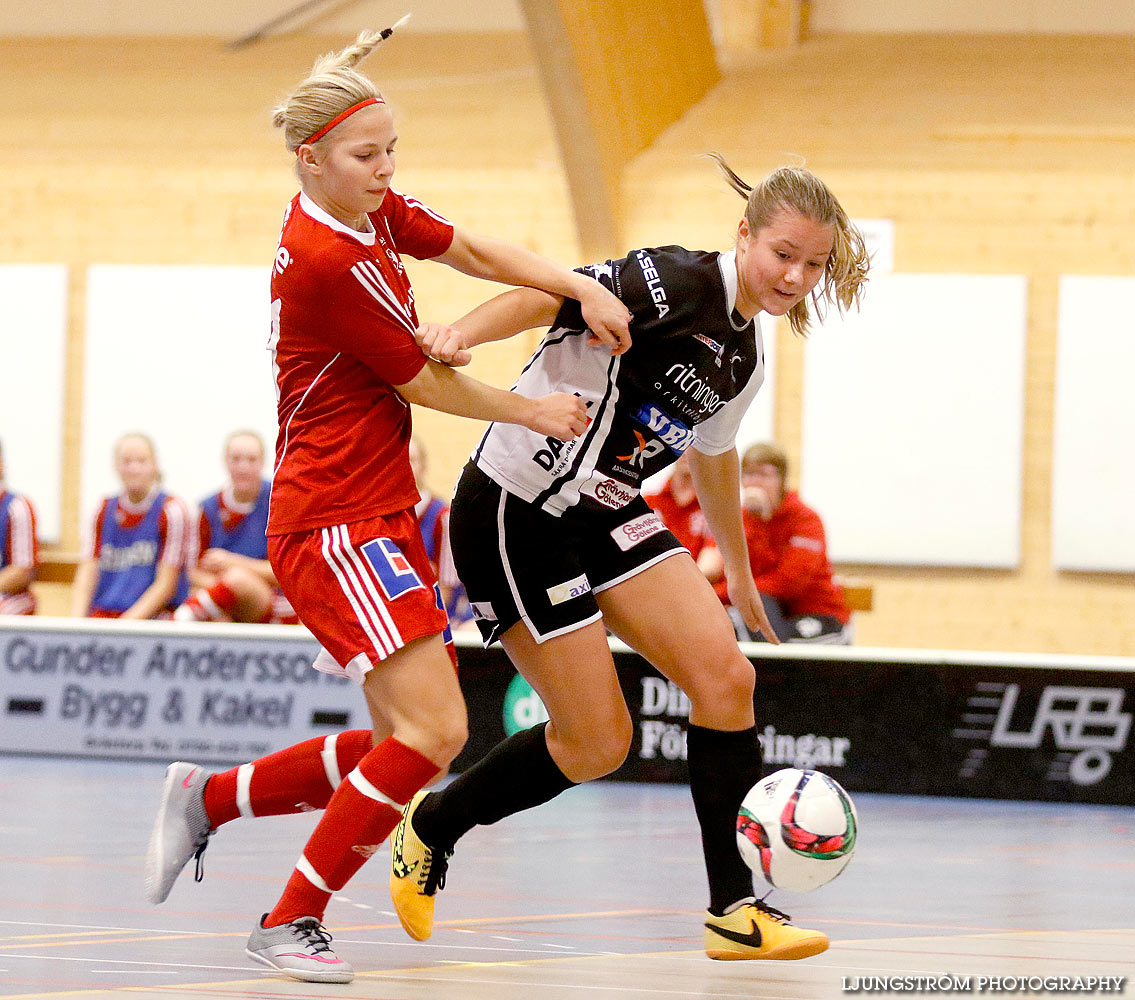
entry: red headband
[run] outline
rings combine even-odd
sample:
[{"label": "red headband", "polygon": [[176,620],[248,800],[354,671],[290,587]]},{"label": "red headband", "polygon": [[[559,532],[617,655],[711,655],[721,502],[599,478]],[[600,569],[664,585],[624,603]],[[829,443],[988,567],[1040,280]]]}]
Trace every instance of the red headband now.
[{"label": "red headband", "polygon": [[[301,145],[314,143],[360,109],[375,104],[385,103],[381,97],[370,97],[346,109],[302,142]],[[298,156],[299,147],[295,150]]]}]

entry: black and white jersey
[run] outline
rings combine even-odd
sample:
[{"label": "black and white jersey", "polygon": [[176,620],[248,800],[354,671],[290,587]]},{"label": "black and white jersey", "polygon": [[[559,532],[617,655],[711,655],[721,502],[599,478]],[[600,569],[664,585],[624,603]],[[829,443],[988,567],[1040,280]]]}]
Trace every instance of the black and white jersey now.
[{"label": "black and white jersey", "polygon": [[472,456],[477,466],[504,489],[556,515],[577,507],[620,508],[638,496],[643,480],[672,464],[691,445],[706,454],[721,454],[734,446],[738,425],[764,379],[764,350],[758,321],[744,321],[734,310],[737,291],[735,253],[700,252],[672,246],[633,251],[626,258],[580,269],[610,288],[632,312],[632,347],[622,356],[612,356],[606,346],[590,344],[578,301],[567,299],[513,389],[530,398],[554,392],[572,392],[586,401],[589,423],[583,434],[569,442],[544,437],[524,427],[505,423],[492,423]]}]

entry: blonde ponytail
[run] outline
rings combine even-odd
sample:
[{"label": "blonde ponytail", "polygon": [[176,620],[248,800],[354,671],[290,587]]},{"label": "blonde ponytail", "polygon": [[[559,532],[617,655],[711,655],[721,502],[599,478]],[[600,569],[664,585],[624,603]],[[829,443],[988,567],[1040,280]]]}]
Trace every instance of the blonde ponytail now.
[{"label": "blonde ponytail", "polygon": [[310,74],[283,100],[272,111],[272,126],[284,129],[285,147],[292,153],[345,111],[364,101],[383,99],[375,84],[354,68],[409,19],[407,14],[392,26],[380,31],[362,30],[352,44],[337,52],[325,54],[316,60]]}]

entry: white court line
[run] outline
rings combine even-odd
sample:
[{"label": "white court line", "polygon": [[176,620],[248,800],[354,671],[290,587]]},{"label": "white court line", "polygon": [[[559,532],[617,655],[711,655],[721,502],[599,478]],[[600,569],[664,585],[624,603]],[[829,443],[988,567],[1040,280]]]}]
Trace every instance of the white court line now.
[{"label": "white court line", "polygon": [[[511,947],[466,945],[455,943],[443,944],[432,942],[415,942],[412,947],[417,951],[429,948],[448,951],[456,950],[500,953],[505,954],[527,954],[547,956],[547,951],[543,948],[519,948]],[[374,947],[382,946],[399,948],[407,945],[407,940],[389,941],[366,939],[353,939],[337,935],[334,940],[339,944],[347,944]],[[602,956],[635,957],[638,953],[623,953],[604,951],[586,951],[573,949],[573,957]]]},{"label": "white court line", "polygon": [[702,989],[693,990],[689,989],[673,990],[618,985],[606,986],[592,983],[578,984],[559,982],[504,980],[492,980],[480,978],[405,976],[380,973],[373,975],[362,973],[358,978],[385,980],[397,980],[411,982],[434,982],[446,984],[463,983],[478,985],[498,985],[516,988],[521,987],[537,990],[557,989],[621,993],[637,993],[670,996],[740,998],[744,1000],[766,997],[776,1000],[783,1000],[783,988],[778,988],[776,992],[764,994],[755,992],[751,987],[757,984],[746,984],[745,992],[713,992]]},{"label": "white court line", "polygon": [[175,971],[153,970],[125,969],[95,969],[94,971],[104,974],[114,973],[119,974],[150,975],[180,975]]},{"label": "white court line", "polygon": [[129,933],[162,933],[196,935],[213,937],[217,936],[217,932],[207,932],[196,930],[182,930],[174,928],[132,927],[126,927],[114,925],[102,925],[67,923],[54,923],[39,921],[22,921],[0,920],[0,925],[29,927],[70,928],[86,930],[98,930],[115,931]]},{"label": "white court line", "polygon": [[[177,969],[205,969],[251,973],[263,971],[267,974],[272,974],[276,970],[262,970],[247,966],[236,967],[196,964],[190,963],[152,962],[134,962],[117,959],[76,958],[53,955],[48,956],[43,954],[29,955],[10,953],[4,953],[4,959],[26,959],[44,961],[76,962],[88,964],[99,962],[105,962],[109,964],[132,965],[164,966]],[[112,971],[100,969],[97,971]]]}]

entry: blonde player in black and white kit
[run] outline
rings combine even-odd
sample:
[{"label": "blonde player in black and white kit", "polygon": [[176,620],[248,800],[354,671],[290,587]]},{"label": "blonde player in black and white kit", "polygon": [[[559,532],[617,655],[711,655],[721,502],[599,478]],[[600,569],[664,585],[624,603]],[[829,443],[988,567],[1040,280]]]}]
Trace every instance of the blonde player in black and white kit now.
[{"label": "blonde player in black and white kit", "polygon": [[819,953],[829,945],[825,934],[794,927],[787,916],[755,899],[752,874],[735,848],[735,819],[743,795],[761,776],[754,708],[755,668],[740,652],[725,611],[692,559],[640,496],[642,480],[687,454],[705,516],[724,559],[730,597],[752,629],[775,641],[749,568],[741,515],[736,430],[765,375],[760,313],[786,315],[796,333],[807,331],[810,303],[823,298],[845,310],[857,301],[869,267],[863,240],[827,187],[804,168],[781,168],[752,189],[713,153],[728,182],[748,200],[731,252],[695,252],[675,246],[636,250],[623,259],[583,268],[613,291],[632,312],[631,346],[603,347],[588,331],[576,302],[532,289],[514,289],[484,304],[437,337],[419,338],[429,355],[448,361],[460,350],[539,326],[551,327],[514,387],[526,396],[569,391],[584,399],[589,420],[585,433],[566,443],[517,426],[492,423],[461,477],[450,516],[454,559],[486,644],[500,639],[511,660],[542,698],[551,721],[510,737],[443,790],[416,794],[392,838],[391,891],[402,925],[414,939],[431,935],[435,898],[455,842],[468,830],[549,800],[573,785],[609,773],[624,762],[633,732],[607,641],[608,628],[684,690],[690,701],[688,756],[691,791],[701,830],[710,897],[704,932],[705,952],[714,959],[798,959]]}]

